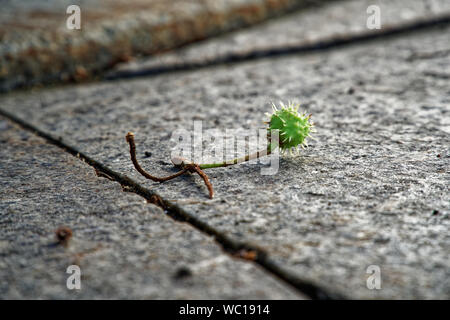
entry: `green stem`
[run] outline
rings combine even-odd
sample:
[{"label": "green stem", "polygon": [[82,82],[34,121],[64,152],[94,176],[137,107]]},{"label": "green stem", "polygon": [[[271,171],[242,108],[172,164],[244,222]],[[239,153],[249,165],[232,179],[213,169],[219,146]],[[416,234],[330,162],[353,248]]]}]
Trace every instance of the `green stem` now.
[{"label": "green stem", "polygon": [[259,158],[271,154],[271,152],[270,148],[266,148],[268,149],[256,152],[250,155],[247,155],[243,157],[237,158],[223,162],[217,163],[203,164],[199,164],[200,169],[205,169],[221,167],[225,167],[244,162]]}]

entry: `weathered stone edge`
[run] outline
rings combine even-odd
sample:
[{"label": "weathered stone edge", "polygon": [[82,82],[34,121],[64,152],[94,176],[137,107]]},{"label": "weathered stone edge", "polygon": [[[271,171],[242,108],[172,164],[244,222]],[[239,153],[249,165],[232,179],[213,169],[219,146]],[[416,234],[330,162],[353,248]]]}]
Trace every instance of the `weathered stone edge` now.
[{"label": "weathered stone edge", "polygon": [[[15,89],[46,84],[70,82],[77,82],[94,78],[99,74],[117,64],[137,55],[151,55],[175,48],[189,43],[205,39],[226,32],[256,24],[273,17],[311,4],[330,0],[262,0],[244,2],[221,11],[213,11],[207,8],[178,17],[173,17],[168,21],[152,23],[154,13],[149,11],[141,11],[135,14],[127,15],[118,21],[103,21],[98,24],[89,25],[89,32],[70,33],[59,31],[37,30],[28,35],[33,40],[18,52],[0,52],[0,92],[6,92]],[[51,49],[47,43],[52,43]]]}]

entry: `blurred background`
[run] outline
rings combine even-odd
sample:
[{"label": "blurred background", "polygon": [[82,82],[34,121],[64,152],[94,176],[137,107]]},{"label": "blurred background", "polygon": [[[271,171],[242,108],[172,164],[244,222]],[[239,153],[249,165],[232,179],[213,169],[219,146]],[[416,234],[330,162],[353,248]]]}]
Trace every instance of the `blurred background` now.
[{"label": "blurred background", "polygon": [[[342,37],[348,38],[356,34],[381,31],[367,29],[368,7],[376,4],[380,9],[384,31],[400,26],[406,22],[441,14],[450,11],[450,0],[438,0],[391,1],[383,0],[206,0],[92,0],[88,1],[72,0],[2,0],[0,15],[0,93],[20,88],[68,82],[76,82],[96,79],[111,71],[120,63],[129,62],[127,69],[131,69],[136,58],[154,57],[146,63],[139,62],[139,67],[164,68],[168,65],[189,63],[197,66],[210,60],[227,59],[257,51],[296,46]],[[175,54],[165,54],[186,45],[222,35],[222,41],[207,41],[201,51],[178,50]],[[259,24],[257,29],[242,35],[234,31]],[[284,16],[291,17],[286,19],[276,19]]]},{"label": "blurred background", "polygon": [[[141,55],[153,55],[233,30],[252,25],[297,9],[324,1],[294,0],[125,0],[96,0],[84,1],[72,0],[22,1],[1,1],[0,24],[0,91],[8,91],[12,89],[37,85],[90,79],[120,62],[128,61]],[[73,9],[72,5],[78,6],[79,10]]]}]

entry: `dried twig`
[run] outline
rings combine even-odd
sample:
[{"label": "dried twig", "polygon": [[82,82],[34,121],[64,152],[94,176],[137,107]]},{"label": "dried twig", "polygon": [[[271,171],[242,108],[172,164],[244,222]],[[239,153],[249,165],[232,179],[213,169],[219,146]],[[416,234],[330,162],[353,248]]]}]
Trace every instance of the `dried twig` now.
[{"label": "dried twig", "polygon": [[131,131],[126,136],[126,140],[129,144],[130,148],[130,154],[132,162],[136,170],[142,175],[148,179],[161,183],[175,178],[185,173],[189,172],[193,173],[194,172],[198,174],[204,181],[208,189],[209,193],[209,196],[212,200],[214,193],[213,188],[206,174],[198,165],[194,163],[189,163],[181,162],[176,165],[182,169],[178,172],[169,176],[160,178],[152,175],[145,171],[139,164],[136,157],[136,148],[134,139],[134,135]]},{"label": "dried twig", "polygon": [[129,143],[130,147],[130,151],[131,159],[136,170],[142,175],[148,179],[150,179],[156,182],[161,182],[159,183],[173,179],[183,174],[188,171],[186,169],[182,169],[182,170],[173,175],[161,178],[151,175],[144,170],[139,164],[136,157],[136,149],[134,139],[134,135],[132,132],[128,132],[126,136],[126,141]]},{"label": "dried twig", "polygon": [[204,181],[206,186],[207,186],[209,192],[209,196],[211,200],[212,199],[214,195],[214,193],[212,185],[210,182],[208,177],[204,171],[200,169],[199,165],[195,164],[190,164],[185,166],[191,171],[192,170],[196,172]]}]

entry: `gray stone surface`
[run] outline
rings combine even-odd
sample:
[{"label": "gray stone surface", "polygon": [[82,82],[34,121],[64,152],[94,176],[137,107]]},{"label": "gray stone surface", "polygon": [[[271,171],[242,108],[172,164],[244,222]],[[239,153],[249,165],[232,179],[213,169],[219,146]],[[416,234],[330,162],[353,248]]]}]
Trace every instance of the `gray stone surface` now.
[{"label": "gray stone surface", "polygon": [[[190,64],[202,64],[232,55],[239,56],[255,51],[260,51],[311,44],[329,39],[346,38],[362,34],[373,34],[381,32],[387,28],[395,28],[422,19],[428,19],[450,13],[450,2],[446,0],[429,1],[425,0],[351,0],[329,2],[325,5],[313,6],[280,18],[267,21],[263,24],[234,32],[204,42],[191,44],[182,49],[165,54],[148,57],[121,64],[109,73],[110,77],[125,72],[139,71],[144,68],[153,69]],[[372,5],[380,7],[381,29],[368,30],[366,24],[368,16],[367,8]]]},{"label": "gray stone surface", "polygon": [[[298,276],[339,291],[353,298],[450,298],[449,239],[449,177],[450,154],[449,27],[327,52],[265,60],[143,79],[103,83],[9,95],[1,98],[0,106],[71,144],[115,170],[134,178],[168,199],[178,203],[189,212],[230,237],[263,247],[277,264]],[[265,112],[269,111],[269,100],[297,100],[312,114],[317,126],[316,140],[298,157],[282,157],[279,173],[273,176],[260,176],[261,166],[253,163],[208,171],[216,191],[215,200],[208,200],[206,190],[198,177],[185,177],[163,184],[152,183],[138,175],[132,168],[124,136],[129,130],[135,131],[139,156],[144,166],[156,174],[173,172],[169,162],[172,132],[179,128],[192,129],[192,120],[203,120],[203,128],[236,129],[239,133],[248,128],[259,128]],[[366,267],[377,264],[381,269],[382,290],[369,290],[366,286]],[[145,151],[152,153],[145,159]]]},{"label": "gray stone surface", "polygon": [[[9,0],[1,2],[0,23],[0,92],[25,87],[47,84],[91,79],[120,62],[127,61],[138,55],[150,55],[172,49],[182,45],[214,36],[218,34],[257,23],[291,10],[304,7],[307,0],[130,0],[96,0],[92,1],[70,0],[26,1]],[[69,17],[67,10],[69,5],[79,5],[81,24],[79,29],[68,29],[66,22]]]},{"label": "gray stone surface", "polygon": [[[15,299],[131,299],[297,299],[301,296],[251,263],[234,259],[223,252],[213,240],[186,224],[175,222],[160,209],[147,203],[140,197],[134,194],[122,192],[120,185],[96,176],[92,168],[78,159],[47,143],[42,139],[13,126],[2,118],[0,122],[0,137],[2,145],[0,161],[0,177],[2,186],[0,193],[0,298]],[[82,273],[81,291],[66,289],[66,268],[73,264],[79,265]],[[61,226],[69,226],[73,231],[73,236],[67,247],[56,245],[54,231]]]}]

